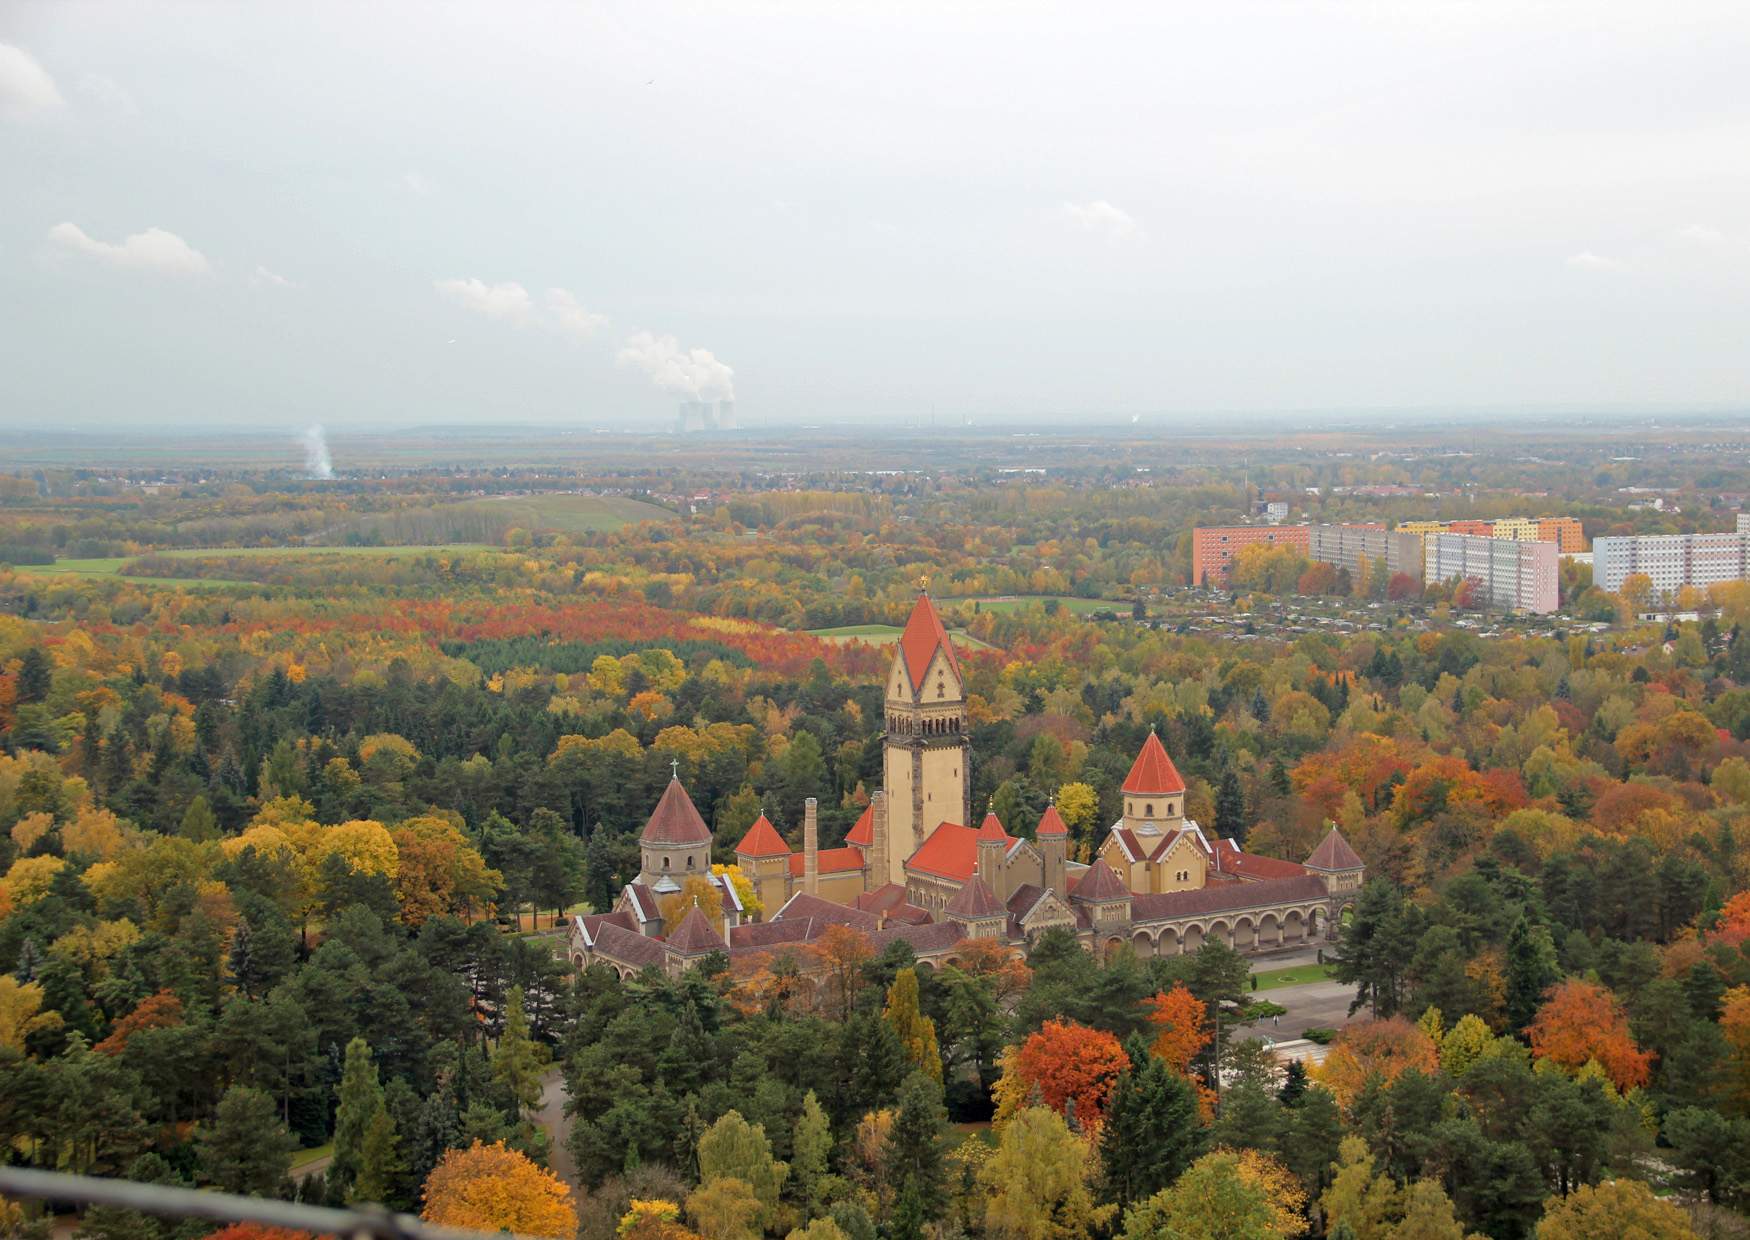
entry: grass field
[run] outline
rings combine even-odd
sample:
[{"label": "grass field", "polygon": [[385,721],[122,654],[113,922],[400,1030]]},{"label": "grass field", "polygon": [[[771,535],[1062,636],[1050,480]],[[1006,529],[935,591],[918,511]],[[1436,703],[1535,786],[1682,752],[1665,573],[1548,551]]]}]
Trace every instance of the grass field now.
[{"label": "grass field", "polygon": [[430,510],[439,519],[448,513],[464,516],[471,513],[486,515],[494,521],[531,530],[554,530],[565,533],[610,532],[640,521],[662,521],[675,519],[675,512],[631,498],[558,493],[468,500]]},{"label": "grass field", "polygon": [[333,1144],[331,1142],[321,1146],[295,1151],[292,1156],[289,1169],[295,1171],[311,1163],[333,1156]]},{"label": "grass field", "polygon": [[1334,966],[1328,963],[1323,965],[1315,963],[1261,972],[1254,974],[1257,982],[1256,990],[1261,991],[1331,979]]},{"label": "grass field", "polygon": [[[392,558],[435,553],[470,551],[489,549],[484,544],[455,543],[430,546],[414,545],[371,547],[297,545],[269,547],[176,549],[148,553],[160,558],[196,560],[207,558],[282,558],[295,556],[338,555],[361,557]],[[235,579],[204,577],[179,578],[125,574],[120,571],[127,564],[143,556],[58,560],[55,564],[18,566],[21,573],[105,577],[143,584],[200,588],[253,583]]]},{"label": "grass field", "polygon": [[[898,626],[878,624],[864,624],[828,628],[809,631],[811,635],[830,641],[862,641],[874,645],[892,644],[897,641],[902,631]],[[994,648],[961,630],[949,630],[957,646],[964,648],[984,650]]]},{"label": "grass field", "polygon": [[1066,596],[965,596],[938,600],[944,605],[966,605],[977,603],[980,610],[1001,614],[1035,606],[1041,606],[1049,599],[1055,598],[1067,610],[1079,615],[1086,615],[1096,611],[1109,610],[1128,616],[1130,608],[1129,602]]}]

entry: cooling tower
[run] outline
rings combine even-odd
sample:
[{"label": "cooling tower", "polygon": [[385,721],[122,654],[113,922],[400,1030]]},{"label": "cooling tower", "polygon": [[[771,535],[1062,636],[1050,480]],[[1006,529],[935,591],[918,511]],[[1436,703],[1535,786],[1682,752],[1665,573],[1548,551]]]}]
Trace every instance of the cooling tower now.
[{"label": "cooling tower", "polygon": [[726,399],[718,402],[717,407],[717,424],[719,430],[732,431],[737,429],[735,404],[733,400]]}]

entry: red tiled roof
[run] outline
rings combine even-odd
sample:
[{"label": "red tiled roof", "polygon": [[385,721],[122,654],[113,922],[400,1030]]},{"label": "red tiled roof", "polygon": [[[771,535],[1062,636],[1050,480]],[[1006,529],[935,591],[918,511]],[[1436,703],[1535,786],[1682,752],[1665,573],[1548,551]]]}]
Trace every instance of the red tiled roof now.
[{"label": "red tiled roof", "polygon": [[1272,905],[1325,899],[1328,893],[1323,879],[1315,875],[1305,875],[1296,878],[1276,879],[1253,882],[1235,882],[1212,885],[1201,889],[1164,893],[1145,893],[1132,898],[1132,919],[1136,922],[1160,920],[1189,915],[1235,911]]},{"label": "red tiled roof", "polygon": [[674,931],[666,937],[667,946],[682,954],[690,955],[725,949],[728,945],[711,925],[709,919],[696,903],[686,914]]},{"label": "red tiled roof", "polygon": [[1075,889],[1074,895],[1077,900],[1092,901],[1116,900],[1130,897],[1131,893],[1123,881],[1102,858],[1098,858],[1082,877]]},{"label": "red tiled roof", "polygon": [[1000,823],[989,835],[983,827],[978,830],[944,821],[905,862],[905,868],[964,882],[972,876],[976,869],[977,842],[979,838],[1001,838],[1007,848],[1016,841],[1001,832]]},{"label": "red tiled roof", "polygon": [[1122,787],[1123,792],[1140,795],[1181,793],[1185,791],[1185,783],[1155,733],[1151,731],[1144,743]]},{"label": "red tiled roof", "polygon": [[579,916],[575,919],[577,925],[581,928],[587,942],[593,944],[604,924],[611,924],[627,930],[636,931],[636,925],[631,915],[623,910],[617,910],[606,914],[588,914]]},{"label": "red tiled roof", "polygon": [[938,648],[945,650],[948,664],[957,677],[960,675],[952,644],[927,593],[921,593],[900,637],[899,645],[914,694],[920,687]]},{"label": "red tiled roof", "polygon": [[973,919],[999,916],[1004,913],[1004,908],[987,885],[975,874],[957,891],[944,908],[944,914]]},{"label": "red tiled roof", "polygon": [[733,850],[740,856],[760,858],[787,855],[792,851],[762,812]]},{"label": "red tiled roof", "polygon": [[873,833],[873,804],[865,808],[846,837],[846,844],[872,847],[874,842]]},{"label": "red tiled roof", "polygon": [[1305,866],[1282,859],[1247,853],[1240,849],[1231,838],[1219,840],[1213,854],[1215,867],[1220,872],[1254,880],[1261,880],[1299,877],[1306,873]]},{"label": "red tiled roof", "polygon": [[[822,850],[817,853],[818,874],[838,873],[862,869],[865,863],[861,851],[852,847]],[[802,877],[805,873],[805,853],[796,852],[789,854],[789,871],[793,877]]]},{"label": "red tiled roof", "polygon": [[662,965],[665,959],[663,944],[660,940],[627,929],[613,922],[605,922],[601,927],[592,950],[594,954],[622,965],[638,968]]},{"label": "red tiled roof", "polygon": [[804,892],[793,896],[772,917],[773,921],[808,919],[820,925],[839,924],[871,932],[879,926],[879,918],[874,914],[851,906],[843,905]]},{"label": "red tiled roof", "polygon": [[643,842],[670,844],[710,844],[711,835],[687,793],[677,779],[672,778],[640,836]]},{"label": "red tiled roof", "polygon": [[1323,870],[1342,870],[1362,868],[1365,864],[1334,825],[1331,830],[1305,862],[1306,867]]},{"label": "red tiled roof", "polygon": [[1005,846],[1011,839],[1006,832],[1001,822],[993,812],[988,812],[977,831],[977,838],[981,840],[988,839],[997,839],[1005,842]]},{"label": "red tiled roof", "polygon": [[870,912],[883,913],[906,903],[908,893],[903,885],[889,882],[874,890],[861,893],[854,898],[855,907]]},{"label": "red tiled roof", "polygon": [[1036,828],[1036,837],[1059,835],[1068,835],[1068,829],[1055,807],[1055,804],[1050,804],[1042,816]]},{"label": "red tiled roof", "polygon": [[729,934],[731,949],[761,948],[783,943],[795,943],[807,941],[811,927],[814,923],[808,918],[752,923],[731,927]]},{"label": "red tiled roof", "polygon": [[949,950],[965,939],[964,929],[952,922],[936,922],[921,925],[903,924],[889,926],[870,935],[871,944],[878,954],[890,943],[897,940],[906,942],[920,955]]}]

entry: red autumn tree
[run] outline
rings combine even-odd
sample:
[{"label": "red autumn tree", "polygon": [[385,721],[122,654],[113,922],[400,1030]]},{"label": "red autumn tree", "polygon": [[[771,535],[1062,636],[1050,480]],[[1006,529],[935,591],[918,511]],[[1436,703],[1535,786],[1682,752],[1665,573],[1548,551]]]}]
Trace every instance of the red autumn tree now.
[{"label": "red autumn tree", "polygon": [[1084,1131],[1094,1131],[1103,1121],[1105,1108],[1118,1077],[1130,1064],[1116,1036],[1066,1020],[1051,1020],[1024,1042],[1014,1061],[1025,1091],[1036,1093],[1043,1104],[1064,1115],[1073,1101],[1075,1119]]},{"label": "red autumn tree", "polygon": [[1179,983],[1169,992],[1160,993],[1148,1000],[1149,1012],[1148,1016],[1155,1035],[1150,1049],[1179,1075],[1188,1076],[1191,1061],[1212,1039],[1206,1027],[1206,1005]]},{"label": "red autumn tree", "polygon": [[114,1025],[109,1036],[96,1044],[93,1050],[108,1055],[120,1055],[125,1048],[127,1041],[135,1034],[147,1029],[172,1027],[182,1023],[182,1003],[172,991],[163,990],[142,1000],[135,1008]]},{"label": "red autumn tree", "polygon": [[1533,1054],[1570,1070],[1577,1070],[1595,1059],[1615,1085],[1624,1090],[1647,1083],[1653,1054],[1639,1049],[1630,1033],[1626,1013],[1614,994],[1602,985],[1571,978],[1555,986],[1528,1029]]},{"label": "red autumn tree", "polygon": [[[232,1224],[204,1236],[201,1240],[319,1240],[314,1234],[305,1231],[288,1229],[250,1222]],[[323,1237],[320,1240],[332,1240],[328,1237]]]}]

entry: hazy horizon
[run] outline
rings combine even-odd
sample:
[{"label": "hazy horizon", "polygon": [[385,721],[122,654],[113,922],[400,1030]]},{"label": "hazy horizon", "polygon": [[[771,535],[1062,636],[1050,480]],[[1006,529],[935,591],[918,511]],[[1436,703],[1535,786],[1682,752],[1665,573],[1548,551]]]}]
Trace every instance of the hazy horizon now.
[{"label": "hazy horizon", "polygon": [[1707,2],[1672,15],[1632,4],[1512,6],[1241,3],[1210,10],[1133,6],[718,5],[239,7],[23,1],[0,11],[0,208],[0,426],[29,432],[228,428],[264,434],[449,425],[667,427],[685,394],[734,395],[744,427],[958,425],[1170,428],[1282,418],[1732,417],[1750,408],[1750,85],[1750,11]]}]

